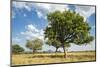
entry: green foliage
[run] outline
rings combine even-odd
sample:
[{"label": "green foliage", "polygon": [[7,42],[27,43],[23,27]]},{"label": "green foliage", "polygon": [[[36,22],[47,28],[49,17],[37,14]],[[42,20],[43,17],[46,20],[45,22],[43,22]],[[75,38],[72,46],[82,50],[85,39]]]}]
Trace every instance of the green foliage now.
[{"label": "green foliage", "polygon": [[62,44],[58,41],[53,39],[54,40],[49,40],[45,43],[51,46],[53,46],[57,48],[59,48],[61,45]]},{"label": "green foliage", "polygon": [[41,50],[42,49],[43,41],[40,39],[37,39],[33,40],[27,40],[26,47],[32,50],[33,50],[34,53],[36,50]]},{"label": "green foliage", "polygon": [[24,49],[17,44],[13,44],[15,45],[12,45],[12,52],[16,54],[19,53],[24,52]]},{"label": "green foliage", "polygon": [[84,17],[75,12],[68,10],[70,11],[66,11],[66,10],[62,12],[58,11],[53,12],[48,14],[47,17],[49,24],[48,22],[49,26],[46,27],[45,31],[44,35],[45,33],[45,38],[48,38],[48,40],[52,40],[56,39],[61,43],[61,47],[63,47],[65,53],[65,45],[69,46],[70,48],[70,43],[75,43],[77,45],[83,45],[84,43],[88,43],[92,41],[94,38],[91,36],[90,36],[89,32],[91,28],[87,22],[85,20],[84,22]]},{"label": "green foliage", "polygon": [[55,53],[56,51],[57,53],[58,48],[61,47],[61,43],[57,40],[56,39],[52,39],[50,40],[49,40],[45,43],[48,44],[50,46],[54,46],[56,49]]},{"label": "green foliage", "polygon": [[93,36],[89,36],[84,39],[85,40],[79,41],[79,40],[75,43],[78,45],[82,45],[86,44],[86,45],[95,39],[94,38]]},{"label": "green foliage", "polygon": [[[49,40],[45,43],[50,46],[54,46],[56,49],[55,53],[56,51],[57,53],[57,49],[63,46],[61,45],[60,41],[59,41],[55,39],[51,39],[53,40]],[[64,43],[65,47],[69,48],[67,47],[70,47],[70,44],[66,42],[65,41],[65,45]]]}]

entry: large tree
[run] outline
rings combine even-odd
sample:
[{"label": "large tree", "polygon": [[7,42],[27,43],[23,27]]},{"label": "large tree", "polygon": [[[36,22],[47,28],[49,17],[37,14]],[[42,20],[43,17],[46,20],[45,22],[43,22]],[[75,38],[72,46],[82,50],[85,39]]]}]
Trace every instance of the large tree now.
[{"label": "large tree", "polygon": [[26,47],[34,51],[33,52],[33,53],[37,51],[37,50],[41,50],[42,49],[43,41],[40,39],[37,38],[33,40],[27,40]]},{"label": "large tree", "polygon": [[20,53],[24,51],[24,48],[20,47],[18,44],[14,44],[13,46],[12,44],[12,53],[16,53],[14,54]]},{"label": "large tree", "polygon": [[45,38],[48,38],[48,40],[57,39],[61,44],[62,49],[63,47],[64,53],[64,57],[66,58],[65,42],[66,43],[68,44],[73,43],[77,45],[85,45],[83,44],[88,43],[92,41],[93,40],[93,36],[90,35],[90,31],[91,27],[89,26],[88,21],[87,23],[84,19],[84,17],[77,13],[73,11],[68,10],[67,12],[66,10],[62,12],[58,11],[57,11],[50,13],[49,12],[47,16],[48,22],[49,25],[46,27],[45,31],[44,35],[45,33]]}]

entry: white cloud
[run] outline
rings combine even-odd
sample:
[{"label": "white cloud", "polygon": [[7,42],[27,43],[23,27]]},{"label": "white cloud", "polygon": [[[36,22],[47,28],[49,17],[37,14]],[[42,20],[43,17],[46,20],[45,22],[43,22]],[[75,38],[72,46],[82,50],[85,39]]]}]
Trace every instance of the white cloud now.
[{"label": "white cloud", "polygon": [[12,18],[15,18],[16,14],[13,10],[12,13]]},{"label": "white cloud", "polygon": [[27,25],[25,28],[28,30],[26,31],[35,32],[39,32],[39,31],[36,27],[31,24]]},{"label": "white cloud", "polygon": [[67,10],[69,9],[68,5],[63,5],[57,4],[59,5],[56,4],[52,5],[51,3],[51,12],[54,11],[58,10],[62,12],[62,11]]},{"label": "white cloud", "polygon": [[12,37],[12,42],[20,42],[21,40],[17,37],[13,38]]},{"label": "white cloud", "polygon": [[61,12],[65,10],[66,10],[70,9],[68,7],[68,5],[64,5],[52,4],[40,3],[35,3],[34,6],[35,10],[36,9],[38,17],[41,18],[47,19],[46,18],[46,16],[48,12],[53,12],[57,10],[61,11]]},{"label": "white cloud", "polygon": [[39,7],[36,9],[40,9],[49,10],[50,8],[50,4],[42,3],[35,3],[35,5],[34,3],[35,7]]},{"label": "white cloud", "polygon": [[26,31],[22,32],[21,31],[21,35],[22,35],[27,39],[31,39],[38,38],[43,40],[44,38],[44,31],[41,29],[37,29],[34,25],[30,24],[26,26],[25,27]]},{"label": "white cloud", "polygon": [[43,14],[39,11],[37,11],[37,14],[39,18],[42,18],[43,16]]},{"label": "white cloud", "polygon": [[85,20],[89,17],[94,13],[95,13],[95,7],[91,6],[80,6],[79,5],[75,6],[76,9],[75,10],[76,12],[83,16],[84,16]]},{"label": "white cloud", "polygon": [[26,9],[29,11],[31,11],[31,9],[28,5],[27,2],[17,2],[13,1],[12,3],[13,7],[21,9],[25,8]]},{"label": "white cloud", "polygon": [[54,4],[50,4],[42,3],[39,3],[35,4],[35,7],[37,7],[37,9],[45,10],[49,12],[52,12],[57,10],[61,11],[68,10],[69,9],[67,5]]},{"label": "white cloud", "polygon": [[21,8],[25,7],[25,2],[17,2],[13,1],[12,4],[13,6],[17,8]]}]

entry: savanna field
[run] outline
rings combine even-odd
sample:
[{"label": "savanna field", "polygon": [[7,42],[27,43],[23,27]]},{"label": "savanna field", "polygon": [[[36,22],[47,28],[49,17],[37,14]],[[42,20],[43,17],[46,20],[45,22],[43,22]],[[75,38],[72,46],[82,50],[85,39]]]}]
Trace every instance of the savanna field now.
[{"label": "savanna field", "polygon": [[42,53],[28,54],[18,54],[14,55],[13,53],[12,57],[12,65],[20,65],[35,64],[41,64],[56,63],[60,63],[67,62],[65,63],[70,62],[74,62],[89,61],[95,61],[96,59],[95,51],[82,51],[78,52],[69,52],[65,53],[67,54],[67,57],[65,58],[63,57],[63,53]]}]

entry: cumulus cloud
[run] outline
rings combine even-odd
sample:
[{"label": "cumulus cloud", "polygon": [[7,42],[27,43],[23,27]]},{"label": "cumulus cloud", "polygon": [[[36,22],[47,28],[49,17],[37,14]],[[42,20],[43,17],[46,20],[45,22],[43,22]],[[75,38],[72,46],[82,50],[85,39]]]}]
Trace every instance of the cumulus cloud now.
[{"label": "cumulus cloud", "polygon": [[21,31],[21,35],[25,36],[26,39],[31,39],[38,38],[43,40],[44,38],[44,31],[41,29],[37,29],[34,25],[30,24],[26,26],[25,27],[26,31],[22,32]]},{"label": "cumulus cloud", "polygon": [[79,5],[75,6],[75,11],[81,15],[84,16],[85,20],[90,17],[94,12],[95,14],[95,7],[91,6],[84,6]]},{"label": "cumulus cloud", "polygon": [[36,27],[31,24],[28,25],[24,27],[28,30],[26,31],[34,32],[38,33],[39,31]]}]

